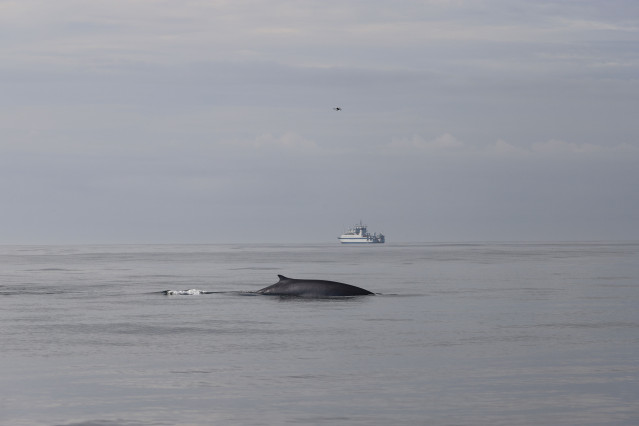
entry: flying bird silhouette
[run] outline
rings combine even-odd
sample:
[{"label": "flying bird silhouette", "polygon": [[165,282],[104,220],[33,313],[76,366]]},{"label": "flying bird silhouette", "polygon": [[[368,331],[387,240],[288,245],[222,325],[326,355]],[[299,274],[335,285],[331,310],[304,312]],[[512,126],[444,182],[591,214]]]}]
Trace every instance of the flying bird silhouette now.
[{"label": "flying bird silhouette", "polygon": [[333,109],[336,111],[340,111],[343,109],[340,107],[334,107]]}]

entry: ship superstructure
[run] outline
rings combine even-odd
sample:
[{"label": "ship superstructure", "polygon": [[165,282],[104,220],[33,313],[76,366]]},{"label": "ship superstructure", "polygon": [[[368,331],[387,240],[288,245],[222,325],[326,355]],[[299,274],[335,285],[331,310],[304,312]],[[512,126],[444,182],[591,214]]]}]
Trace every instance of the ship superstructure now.
[{"label": "ship superstructure", "polygon": [[360,223],[355,225],[352,227],[338,238],[341,243],[346,244],[360,244],[381,243],[385,243],[385,236],[380,233],[374,233],[372,234],[367,231],[367,225],[364,225],[360,220]]}]

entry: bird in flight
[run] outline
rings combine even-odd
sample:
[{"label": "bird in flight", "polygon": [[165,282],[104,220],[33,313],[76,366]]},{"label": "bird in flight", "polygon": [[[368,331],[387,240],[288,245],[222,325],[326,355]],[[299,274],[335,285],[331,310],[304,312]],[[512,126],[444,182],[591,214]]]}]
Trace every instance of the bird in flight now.
[{"label": "bird in flight", "polygon": [[340,107],[334,107],[333,109],[336,111],[340,111],[343,109]]}]

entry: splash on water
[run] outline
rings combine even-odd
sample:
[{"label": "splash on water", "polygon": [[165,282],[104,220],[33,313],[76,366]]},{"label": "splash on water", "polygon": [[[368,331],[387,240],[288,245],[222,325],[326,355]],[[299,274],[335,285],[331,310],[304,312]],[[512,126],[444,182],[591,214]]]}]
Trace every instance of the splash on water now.
[{"label": "splash on water", "polygon": [[197,295],[206,294],[207,292],[197,289],[189,289],[187,290],[165,290],[163,293],[170,296],[175,295]]}]

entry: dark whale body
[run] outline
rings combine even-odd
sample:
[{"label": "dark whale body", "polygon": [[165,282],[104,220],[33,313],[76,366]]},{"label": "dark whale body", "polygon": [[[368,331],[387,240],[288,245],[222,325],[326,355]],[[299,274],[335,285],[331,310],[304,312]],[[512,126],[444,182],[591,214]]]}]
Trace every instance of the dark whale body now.
[{"label": "dark whale body", "polygon": [[283,296],[290,296],[320,298],[346,296],[373,295],[374,293],[359,287],[343,283],[324,280],[312,280],[288,278],[282,275],[278,275],[280,282],[257,291],[258,294]]}]

